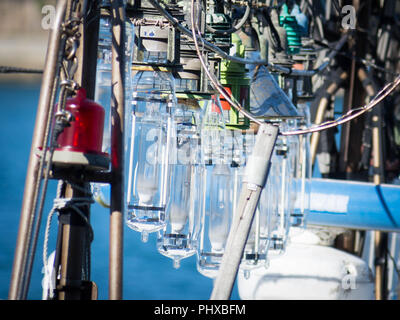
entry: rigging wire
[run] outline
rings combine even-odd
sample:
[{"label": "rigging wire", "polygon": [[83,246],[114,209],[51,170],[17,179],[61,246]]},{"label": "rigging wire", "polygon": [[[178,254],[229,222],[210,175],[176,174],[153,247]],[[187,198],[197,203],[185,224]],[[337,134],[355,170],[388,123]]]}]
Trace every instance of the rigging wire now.
[{"label": "rigging wire", "polygon": [[[44,134],[44,145],[41,151],[42,152],[39,167],[39,179],[37,179],[35,186],[35,195],[32,213],[36,218],[32,223],[31,243],[28,246],[28,253],[26,265],[26,270],[23,281],[22,290],[22,296],[26,298],[28,291],[28,285],[30,278],[33,265],[34,256],[39,236],[40,224],[46,196],[53,156],[57,145],[57,140],[58,136],[69,122],[68,117],[68,113],[64,112],[67,94],[67,90],[72,90],[69,87],[74,81],[70,79],[65,80],[60,83],[61,89],[59,95],[59,99],[58,108],[59,112],[55,113],[56,108],[54,101],[60,77],[61,77],[61,71],[66,71],[60,64],[60,72],[57,72],[56,78],[52,88],[49,116],[46,124],[46,128]],[[71,7],[64,18],[65,23],[59,23],[63,29],[61,34],[66,35],[61,38],[62,43],[58,53],[61,58],[75,61],[76,46],[72,44],[79,41],[80,36],[78,26],[82,22],[82,18],[72,18],[73,12]],[[70,64],[68,72],[65,76],[73,76],[71,69],[76,71],[75,63]],[[56,118],[55,126],[51,121]],[[69,46],[72,46],[72,50],[69,50]]]},{"label": "rigging wire", "polygon": [[0,73],[20,73],[35,74],[39,74],[43,73],[43,70],[27,68],[16,67],[10,66],[0,66]]}]

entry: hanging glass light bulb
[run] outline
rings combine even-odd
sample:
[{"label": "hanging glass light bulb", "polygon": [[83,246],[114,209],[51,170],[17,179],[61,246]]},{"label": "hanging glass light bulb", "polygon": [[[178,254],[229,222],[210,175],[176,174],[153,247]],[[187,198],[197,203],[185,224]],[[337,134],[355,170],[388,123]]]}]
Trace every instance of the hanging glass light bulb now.
[{"label": "hanging glass light bulb", "polygon": [[223,255],[224,249],[229,232],[232,218],[232,184],[230,164],[227,163],[226,150],[225,128],[221,105],[218,96],[213,96],[212,102],[207,106],[205,115],[203,119],[202,134],[202,161],[205,165],[205,169],[203,189],[203,204],[201,220],[201,226],[199,238],[199,247],[197,253],[197,268],[200,273],[211,278],[215,277],[217,272]]},{"label": "hanging glass light bulb", "polygon": [[97,61],[96,77],[95,100],[100,102],[104,105],[108,107],[106,112],[105,127],[103,141],[103,152],[108,152],[110,145],[110,116],[110,112],[109,108],[111,100],[111,74],[112,56],[111,47],[112,43],[111,34],[111,22],[109,17],[102,16],[100,19]]},{"label": "hanging glass light bulb", "polygon": [[291,169],[291,165],[288,140],[286,136],[282,136],[277,139],[275,147],[275,151],[271,161],[270,175],[275,177],[274,182],[274,187],[276,194],[276,202],[274,205],[271,218],[272,222],[272,228],[269,241],[269,256],[276,256],[282,254],[285,250],[286,243],[290,226],[290,187],[292,182]]},{"label": "hanging glass light bulb", "polygon": [[201,193],[202,172],[203,168],[200,159],[200,139],[201,109],[198,102],[192,99],[178,99],[178,104],[174,114],[174,120],[176,124],[177,134],[172,150],[173,156],[173,164],[171,178],[170,202],[167,208],[167,214],[169,219],[164,229],[159,232],[157,243],[158,252],[174,260],[174,268],[179,268],[181,258],[186,258],[192,255],[196,252],[197,244],[197,239],[201,206]]},{"label": "hanging glass light bulb", "polygon": [[[251,270],[264,264],[266,257],[268,234],[269,234],[267,229],[269,225],[269,210],[260,210],[260,201],[250,229],[249,235],[244,249],[243,258],[239,268],[247,279],[250,275]],[[254,146],[255,138],[254,132],[252,130],[248,130],[244,136],[245,140],[244,148],[246,157],[244,163],[241,165],[242,171],[245,167],[247,158],[251,153]],[[266,179],[268,184],[270,178]]]},{"label": "hanging glass light bulb", "polygon": [[[110,154],[111,150],[111,108],[110,110],[111,102],[112,88],[111,84],[112,70],[112,52],[111,17],[102,15],[100,18],[96,73],[95,100],[105,107],[105,117],[102,150],[104,152]],[[130,100],[132,95],[131,86],[131,70],[134,39],[134,27],[130,20],[127,20],[125,26],[126,30],[125,45],[125,105],[128,111],[130,107]],[[96,201],[104,207],[109,207],[110,191],[110,185],[107,183],[92,183],[93,196]],[[109,5],[109,1],[104,1],[103,6]]]},{"label": "hanging glass light bulb", "polygon": [[262,211],[257,207],[247,241],[244,249],[243,258],[239,270],[243,272],[246,279],[249,278],[252,270],[261,266],[265,266],[267,257],[268,247],[268,236],[269,234],[267,229],[269,224],[269,218],[268,211]]},{"label": "hanging glass light bulb", "polygon": [[[110,153],[111,134],[110,121],[111,89],[111,66],[112,56],[111,47],[112,43],[111,36],[111,19],[105,16],[101,16],[99,24],[99,33],[97,59],[95,96],[95,100],[105,107],[105,114],[104,129],[102,151],[105,152]],[[103,183],[93,183],[92,188],[94,199],[100,204],[105,207],[109,207],[109,200],[110,189],[109,184]]]},{"label": "hanging glass light bulb", "polygon": [[[300,173],[299,174],[300,154],[300,138],[298,135],[296,135],[287,137],[288,153],[288,161],[290,165],[290,170],[288,202],[290,219],[290,225],[295,226],[299,224],[300,217],[296,211],[295,213],[295,205],[300,189],[301,185],[302,184],[298,183],[297,177]],[[286,124],[289,130],[294,130],[298,129],[298,124],[301,119],[289,119]]]},{"label": "hanging glass light bulb", "polygon": [[231,164],[232,178],[233,182],[232,199],[232,206],[233,214],[235,213],[236,209],[239,199],[246,160],[252,149],[254,142],[254,135],[252,130],[248,130],[245,134],[240,130],[226,130],[229,137],[229,147],[232,151],[228,153],[231,154],[231,158],[227,159]]},{"label": "hanging glass light bulb", "polygon": [[[296,165],[296,169],[294,175],[294,182],[296,186],[297,197],[294,206],[292,216],[296,219],[292,219],[292,225],[298,227],[305,227],[306,220],[310,207],[311,185],[312,167],[310,147],[310,134],[299,136],[299,145]],[[298,107],[299,113],[304,117],[298,121],[298,127],[300,128],[309,127],[311,124],[309,106],[306,104],[299,104]]]},{"label": "hanging glass light bulb", "polygon": [[133,97],[130,124],[131,131],[126,140],[128,144],[127,175],[126,205],[127,209],[126,222],[129,227],[142,233],[142,240],[147,241],[148,233],[157,231],[165,227],[166,217],[166,210],[170,180],[170,158],[171,140],[176,134],[172,113],[176,105],[174,79],[170,72],[152,71],[139,71],[135,76],[132,82]]},{"label": "hanging glass light bulb", "polygon": [[263,243],[260,246],[260,252],[264,255],[263,260],[264,267],[268,267],[269,263],[268,256],[270,246],[271,248],[272,238],[272,232],[278,229],[279,225],[278,203],[279,199],[281,177],[278,175],[280,170],[277,170],[277,161],[272,162],[275,157],[275,154],[271,161],[271,167],[266,184],[261,193],[258,207],[259,215],[261,216],[260,221],[260,238]]}]

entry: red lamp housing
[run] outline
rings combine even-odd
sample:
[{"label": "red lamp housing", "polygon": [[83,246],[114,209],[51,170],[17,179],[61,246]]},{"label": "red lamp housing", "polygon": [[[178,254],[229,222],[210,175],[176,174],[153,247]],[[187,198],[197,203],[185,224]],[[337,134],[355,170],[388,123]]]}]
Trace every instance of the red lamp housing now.
[{"label": "red lamp housing", "polygon": [[57,150],[64,151],[68,151],[85,153],[104,154],[102,151],[102,145],[104,125],[105,112],[102,106],[93,101],[86,98],[86,91],[84,88],[80,88],[77,92],[75,97],[68,98],[66,102],[66,110],[72,114],[73,118],[69,127],[66,127],[60,135],[57,140],[59,147]]}]

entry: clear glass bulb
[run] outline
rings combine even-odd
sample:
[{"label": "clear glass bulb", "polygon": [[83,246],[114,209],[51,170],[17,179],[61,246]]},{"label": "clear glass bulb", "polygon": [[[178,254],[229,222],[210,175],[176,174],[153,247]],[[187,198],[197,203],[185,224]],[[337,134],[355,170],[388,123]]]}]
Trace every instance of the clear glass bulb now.
[{"label": "clear glass bulb", "polygon": [[[112,88],[111,84],[112,58],[112,47],[111,24],[111,18],[103,16],[100,18],[99,33],[96,76],[95,101],[102,105],[106,109],[102,151],[110,154],[111,142],[111,108],[111,102]],[[132,95],[131,74],[132,57],[134,41],[134,25],[128,20],[125,25],[126,29],[125,52],[125,104],[128,111],[129,109]]]},{"label": "clear glass bulb", "polygon": [[[99,33],[97,59],[95,95],[94,100],[105,108],[105,117],[102,150],[105,153],[111,154],[111,103],[112,87],[111,83],[112,75],[112,49],[111,20],[109,17],[101,16],[99,26]],[[129,114],[130,102],[132,96],[131,85],[131,74],[132,56],[134,41],[134,27],[129,20],[126,23],[125,61],[125,106],[127,110],[126,114]],[[92,183],[92,187],[94,191],[94,199],[101,205],[106,208],[110,208],[110,185],[107,183]]]},{"label": "clear glass bulb", "polygon": [[[268,228],[270,212],[269,210],[261,210],[262,196],[270,193],[264,190],[268,188],[270,176],[269,174],[266,185],[260,196],[260,200],[256,210],[247,241],[245,247],[242,261],[240,265],[240,269],[244,274],[245,278],[249,277],[252,270],[259,267],[260,265],[264,265],[267,255]],[[246,156],[245,161],[242,165],[242,169],[244,169],[247,162],[247,158],[252,152],[255,137],[253,131],[248,131],[245,136],[243,149],[246,151]]]},{"label": "clear glass bulb", "polygon": [[172,192],[173,196],[171,200],[171,205],[169,218],[169,222],[171,225],[171,233],[178,234],[182,232],[188,220],[189,215],[190,193],[191,167],[189,166],[177,165],[174,171],[174,188]]},{"label": "clear glass bulb", "polygon": [[149,206],[153,200],[158,188],[158,183],[160,179],[160,175],[162,170],[158,162],[158,158],[161,153],[162,145],[159,143],[163,140],[162,137],[163,121],[157,109],[156,105],[149,103],[147,106],[147,111],[140,121],[136,122],[138,148],[137,158],[138,160],[135,173],[137,178],[136,183],[136,188],[139,200],[139,206]]},{"label": "clear glass bulb", "polygon": [[201,220],[201,228],[199,238],[199,245],[197,257],[197,268],[200,273],[208,277],[215,278],[221,261],[224,249],[229,232],[232,218],[232,196],[233,184],[232,175],[229,159],[226,136],[226,131],[223,118],[221,105],[217,96],[213,96],[212,101],[206,107],[203,122],[201,138],[202,146],[202,162],[205,166],[205,171],[203,187],[203,204]]},{"label": "clear glass bulb", "polygon": [[[290,175],[289,182],[288,205],[289,206],[290,222],[291,226],[297,226],[301,224],[301,216],[296,212],[295,207],[296,201],[299,195],[301,186],[297,178],[298,176],[300,179],[301,173],[300,172],[301,168],[299,167],[301,154],[300,153],[300,137],[298,135],[287,137],[288,149],[288,162],[290,166],[290,170],[289,175]],[[289,127],[289,130],[294,130],[298,129],[297,120],[293,120]]]},{"label": "clear glass bulb", "polygon": [[174,79],[170,73],[158,71],[140,71],[135,76],[132,82],[133,95],[131,117],[129,125],[130,129],[125,140],[127,144],[126,162],[127,186],[126,197],[127,209],[126,222],[129,227],[142,233],[142,240],[147,241],[148,233],[157,231],[163,228],[166,222],[166,207],[168,202],[171,168],[170,160],[173,137],[176,137],[176,127],[174,123],[172,113],[176,105],[176,99],[174,87]]},{"label": "clear glass bulb", "polygon": [[262,234],[262,230],[268,223],[267,219],[268,217],[267,212],[261,212],[259,206],[256,210],[249,234],[244,250],[243,258],[242,259],[239,270],[243,272],[246,279],[249,278],[252,270],[261,266],[266,265],[268,240],[266,236]]},{"label": "clear glass bulb", "polygon": [[278,137],[273,157],[272,157],[270,173],[277,178],[274,179],[274,186],[276,194],[276,202],[274,206],[271,218],[273,222],[272,225],[273,229],[271,231],[269,239],[269,256],[271,257],[278,256],[284,253],[290,226],[290,197],[291,175],[291,165],[289,156],[288,137]]},{"label": "clear glass bulb", "polygon": [[171,180],[170,201],[166,211],[169,218],[167,225],[159,234],[157,245],[158,251],[162,254],[173,259],[175,268],[179,267],[181,259],[191,256],[196,252],[197,244],[197,237],[198,233],[195,228],[198,228],[201,206],[199,190],[201,190],[201,164],[199,160],[200,144],[200,132],[201,110],[197,101],[191,101],[190,105],[183,103],[179,103],[174,113],[174,119],[177,129],[177,136],[172,140],[175,142],[172,149],[173,154]]},{"label": "clear glass bulb", "polygon": [[[296,186],[297,195],[294,207],[294,214],[296,217],[296,223],[294,226],[305,228],[306,219],[310,209],[311,183],[312,171],[312,167],[310,145],[310,134],[299,136],[299,146],[297,158],[296,169],[294,175],[294,179]],[[298,121],[298,127],[300,128],[309,127],[311,124],[309,106],[306,104],[299,104],[298,107],[299,113],[304,118]]]},{"label": "clear glass bulb", "polygon": [[203,121],[201,137],[202,145],[203,160],[205,164],[212,164],[223,163],[225,155],[224,153],[225,149],[224,149],[226,141],[224,140],[225,136],[225,122],[223,116],[223,112],[219,97],[214,95],[207,105],[203,107],[205,107],[205,113],[203,117]]},{"label": "clear glass bulb", "polygon": [[102,150],[105,152],[110,153],[111,139],[111,132],[110,117],[111,113],[110,109],[111,103],[111,82],[112,60],[112,53],[111,48],[112,44],[111,33],[111,22],[109,17],[101,17],[100,21],[99,30],[98,51],[96,75],[95,101],[102,105],[105,109],[105,119]]},{"label": "clear glass bulb", "polygon": [[210,209],[209,213],[210,217],[209,224],[209,237],[212,250],[216,252],[221,252],[223,250],[229,233],[231,216],[232,215],[230,203],[231,183],[229,166],[226,164],[216,164],[212,171],[212,179],[210,193]]},{"label": "clear glass bulb", "polygon": [[275,161],[275,154],[271,161],[271,166],[266,184],[264,188],[261,193],[259,202],[258,207],[260,214],[260,238],[263,239],[264,245],[263,251],[265,255],[264,260],[264,266],[268,267],[269,263],[268,256],[269,252],[269,248],[271,244],[272,232],[278,229],[279,225],[278,204],[279,197],[280,179],[279,170],[277,170],[277,161]]}]

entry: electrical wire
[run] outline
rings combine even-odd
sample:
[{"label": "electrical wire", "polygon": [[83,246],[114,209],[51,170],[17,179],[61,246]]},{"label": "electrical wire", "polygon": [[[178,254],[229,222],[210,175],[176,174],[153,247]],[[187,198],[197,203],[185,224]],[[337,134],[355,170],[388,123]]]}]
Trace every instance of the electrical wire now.
[{"label": "electrical wire", "polygon": [[249,4],[247,2],[245,12],[243,16],[237,24],[226,30],[219,30],[207,25],[206,26],[207,31],[208,31],[215,34],[231,34],[239,30],[245,23],[249,17],[250,15],[251,9]]},{"label": "electrical wire", "polygon": [[193,37],[194,42],[198,57],[204,70],[211,81],[214,88],[236,109],[246,117],[260,125],[263,123],[247,111],[236,101],[229,95],[225,89],[220,83],[216,77],[209,69],[204,60],[204,58],[200,50],[198,40],[196,35],[197,33],[202,41],[203,39],[198,28],[198,20],[199,16],[195,21],[194,12],[195,0],[192,0],[191,9],[191,25]]},{"label": "electrical wire", "polygon": [[[306,134],[326,130],[330,128],[338,126],[350,121],[360,116],[371,109],[376,106],[390,94],[394,91],[396,87],[400,85],[400,75],[396,80],[388,84],[371,100],[369,104],[359,108],[352,109],[341,117],[333,121],[328,121],[316,126],[298,130],[282,131],[279,133],[284,136],[289,136]],[[197,19],[195,22],[194,11],[194,0],[192,0],[191,14],[192,30],[193,38],[198,56],[203,67],[213,86],[232,106],[249,119],[260,125],[262,122],[245,109],[236,101],[234,101],[217,79],[215,75],[209,70],[200,51],[197,37],[204,43],[203,39],[198,28]],[[337,44],[341,46],[347,41],[347,34]],[[333,56],[335,51],[332,51],[330,56]]]},{"label": "electrical wire", "polygon": [[[242,64],[268,65],[273,66],[268,63],[268,61],[260,59],[258,60],[239,58],[241,57],[230,56],[215,45],[203,39],[202,41],[205,47],[220,56],[221,58]],[[175,27],[180,31],[187,36],[191,38],[196,37],[191,31],[178,22],[179,21],[160,5],[159,1],[155,0],[147,0],[156,9]],[[275,67],[284,72],[289,72],[288,68],[285,68],[277,66]]]},{"label": "electrical wire", "polygon": [[[201,34],[197,35],[179,23],[179,21],[175,18],[164,8],[160,5],[159,1],[155,0],[148,0],[151,5],[156,9],[175,27],[184,34],[191,38],[198,37],[202,42],[206,48],[212,51],[218,55],[223,59],[242,64],[264,65],[271,71],[275,71],[284,74],[289,74],[293,76],[313,76],[323,71],[330,63],[334,56],[338,53],[333,50],[318,68],[311,70],[299,70],[272,64],[265,60],[261,59],[247,59],[229,55],[223,51],[218,47],[202,38]],[[338,42],[335,48],[338,52],[346,42],[349,35],[347,31]]]},{"label": "electrical wire", "polygon": [[[400,74],[387,69],[386,69],[377,65],[373,62],[364,58],[359,57],[350,55],[350,54],[344,52],[338,51],[338,54],[351,60],[354,60],[363,64],[368,67],[370,67],[377,70],[394,76],[398,76]],[[327,49],[337,51],[336,49],[318,40],[314,39],[313,38],[314,43]]]},{"label": "electrical wire", "polygon": [[386,245],[385,250],[387,255],[390,259],[391,260],[396,273],[397,273],[398,278],[400,278],[400,271],[397,265],[397,263],[395,259],[390,252],[389,248]]},{"label": "electrical wire", "polygon": [[[192,30],[191,32],[183,26],[173,17],[155,0],[148,0],[152,5],[177,28],[192,38],[195,44],[196,50],[203,68],[211,81],[213,86],[232,106],[249,119],[260,125],[262,122],[246,110],[236,101],[235,101],[218,81],[213,73],[208,68],[201,54],[198,42],[200,40],[204,46],[219,54],[221,50],[219,48],[204,40],[194,20],[194,0],[192,0],[191,16],[192,24]],[[321,131],[341,125],[360,116],[377,105],[391,93],[400,83],[400,76],[396,80],[388,84],[366,105],[360,108],[351,109],[344,115],[333,121],[328,121],[316,126],[298,130],[283,131],[279,133],[284,136],[301,135]],[[313,70],[300,71],[300,74],[310,76],[322,72],[330,63],[333,58],[347,41],[349,33],[345,33],[338,42],[335,48],[324,60],[321,66]],[[240,63],[263,64],[276,69],[276,66],[263,63],[259,60],[249,60],[230,56],[222,52],[221,56],[228,60]],[[282,70],[290,69],[288,73],[293,73],[293,75],[299,75],[296,71],[289,68],[279,68]]]}]

